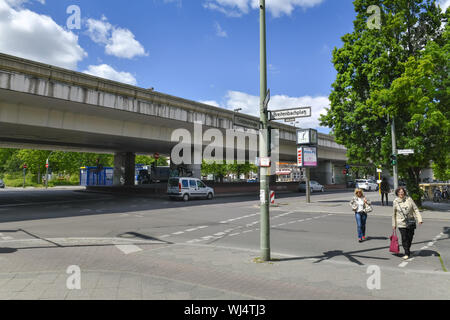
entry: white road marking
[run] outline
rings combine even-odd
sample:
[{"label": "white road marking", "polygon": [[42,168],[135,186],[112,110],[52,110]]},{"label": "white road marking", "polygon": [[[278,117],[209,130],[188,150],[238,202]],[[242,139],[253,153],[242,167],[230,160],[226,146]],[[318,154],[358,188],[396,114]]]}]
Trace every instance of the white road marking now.
[{"label": "white road marking", "polygon": [[197,228],[190,228],[192,229],[187,229],[186,232],[191,232],[197,230]]},{"label": "white road marking", "polygon": [[178,232],[173,233],[173,235],[179,235],[185,233],[182,231]]},{"label": "white road marking", "polygon": [[2,237],[1,236],[2,240],[9,241],[7,240],[12,240],[15,238],[8,236],[4,236],[6,237]]},{"label": "white road marking", "polygon": [[[217,233],[211,236],[206,236],[199,239],[190,240],[185,243],[201,242],[206,241],[212,239],[220,239],[227,235],[226,234],[235,230],[240,229],[247,227],[248,228],[261,222],[255,221],[244,226],[240,226],[232,229],[228,229],[223,232]],[[282,223],[277,225],[273,225],[272,227],[278,227],[283,226],[287,224],[293,224],[299,222],[308,221],[310,220],[323,218],[333,214],[326,214],[326,215],[314,217],[314,218],[301,219],[299,220]],[[255,229],[247,230],[246,231],[233,233],[228,235],[230,237],[261,230],[258,228]],[[297,211],[291,211],[271,218],[270,220],[273,220],[293,213]],[[220,223],[225,223],[234,220],[238,220],[246,217],[258,215],[259,214],[252,214],[254,215],[249,215],[241,217],[224,221]]]},{"label": "white road marking", "polygon": [[[418,256],[421,252],[423,250],[425,250],[429,248],[430,247],[434,246],[434,245],[438,238],[442,237],[443,233],[441,233],[433,239],[435,240],[433,241],[428,243],[427,246],[422,247],[419,252],[414,253],[414,256]],[[402,268],[408,265],[408,263],[413,261],[415,258],[413,257],[409,259],[401,263],[397,266]]]},{"label": "white road marking", "polygon": [[142,249],[135,245],[129,244],[131,245],[114,245],[125,254],[127,255],[132,253],[136,253],[137,252],[142,251]]}]

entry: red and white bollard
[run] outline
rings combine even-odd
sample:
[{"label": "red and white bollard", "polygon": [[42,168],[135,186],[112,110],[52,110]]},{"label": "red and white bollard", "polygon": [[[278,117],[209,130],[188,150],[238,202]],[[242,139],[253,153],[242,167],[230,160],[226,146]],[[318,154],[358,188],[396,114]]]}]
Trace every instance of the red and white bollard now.
[{"label": "red and white bollard", "polygon": [[270,191],[270,202],[271,204],[275,204],[275,191]]}]

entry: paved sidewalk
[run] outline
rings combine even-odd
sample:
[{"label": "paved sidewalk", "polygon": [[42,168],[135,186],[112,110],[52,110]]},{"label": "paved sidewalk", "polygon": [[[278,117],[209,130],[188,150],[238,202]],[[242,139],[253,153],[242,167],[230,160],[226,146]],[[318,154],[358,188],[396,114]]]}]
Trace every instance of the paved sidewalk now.
[{"label": "paved sidewalk", "polygon": [[[55,300],[72,299],[93,300],[135,299],[158,300],[234,300],[327,299],[450,299],[450,273],[403,270],[396,268],[369,266],[358,266],[354,264],[324,259],[298,257],[273,253],[274,261],[261,263],[259,259],[259,252],[227,247],[216,247],[211,245],[165,244],[148,244],[152,247],[125,257],[112,245],[56,247],[50,243],[46,245],[31,246],[27,249],[0,248],[0,299],[48,299]],[[71,264],[81,268],[81,290],[71,290],[67,287],[71,274],[65,272]],[[374,272],[379,272],[379,288]],[[28,247],[22,243],[20,247]]]}]

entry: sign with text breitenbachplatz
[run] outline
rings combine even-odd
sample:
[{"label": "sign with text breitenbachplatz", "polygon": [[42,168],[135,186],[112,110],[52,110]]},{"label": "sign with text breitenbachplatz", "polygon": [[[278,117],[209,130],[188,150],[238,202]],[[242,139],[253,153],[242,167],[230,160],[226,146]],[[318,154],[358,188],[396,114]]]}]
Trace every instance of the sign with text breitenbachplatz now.
[{"label": "sign with text breitenbachplatz", "polygon": [[311,117],[312,115],[312,108],[310,107],[300,107],[302,108],[297,108],[281,110],[270,111],[270,120],[278,120],[289,119],[298,118]]}]

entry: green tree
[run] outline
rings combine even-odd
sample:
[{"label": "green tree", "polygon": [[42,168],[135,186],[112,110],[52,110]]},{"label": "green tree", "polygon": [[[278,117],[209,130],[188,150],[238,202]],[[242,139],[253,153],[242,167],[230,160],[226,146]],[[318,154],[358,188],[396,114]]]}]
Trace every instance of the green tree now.
[{"label": "green tree", "polygon": [[212,162],[214,161],[203,160],[202,164],[201,173],[204,177],[205,176],[212,174],[215,178],[218,178],[220,182],[223,182],[223,178],[228,174],[230,173],[230,167],[226,164],[224,162],[220,163]]},{"label": "green tree", "polygon": [[153,156],[137,155],[136,158],[135,162],[136,164],[151,165],[156,163],[158,167],[159,166],[167,166],[168,164],[168,158],[164,157],[161,157],[156,160]]},{"label": "green tree", "polygon": [[[418,172],[438,157],[445,155],[442,144],[434,144],[448,129],[448,87],[443,86],[448,82],[448,41],[444,27],[448,18],[448,11],[444,15],[433,0],[355,0],[354,4],[357,14],[353,33],[343,36],[343,48],[333,50],[333,63],[338,73],[330,97],[331,106],[326,115],[321,117],[322,124],[331,128],[337,142],[347,146],[348,156],[352,163],[380,165],[391,169],[390,156],[392,148],[390,130],[391,117],[395,115],[398,148],[414,148],[417,153],[407,158],[399,156],[399,174],[407,177],[407,187],[416,201],[420,201],[420,194],[418,190]],[[381,29],[370,29],[367,23],[370,14],[366,11],[370,5],[378,5],[381,10]]]}]

